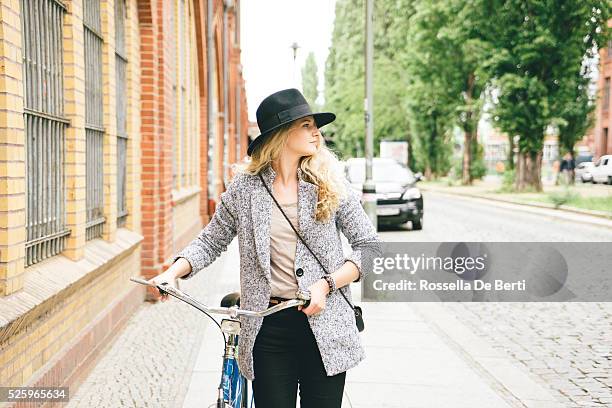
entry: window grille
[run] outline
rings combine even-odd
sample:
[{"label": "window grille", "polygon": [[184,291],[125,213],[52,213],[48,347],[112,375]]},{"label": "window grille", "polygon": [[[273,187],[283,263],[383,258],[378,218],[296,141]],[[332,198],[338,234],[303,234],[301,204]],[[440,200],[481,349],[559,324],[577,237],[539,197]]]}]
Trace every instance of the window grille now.
[{"label": "window grille", "polygon": [[126,78],[127,66],[127,55],[125,41],[125,22],[127,15],[126,0],[115,0],[115,36],[116,46],[115,50],[116,68],[116,110],[117,132],[117,223],[118,227],[124,226],[128,212],[126,200],[127,156],[127,146],[128,142],[127,127],[127,82]]},{"label": "window grille", "polygon": [[63,15],[66,10],[63,4],[56,0],[21,0],[22,53],[23,57],[25,146],[26,156],[26,220],[25,267],[29,266],[64,251],[66,237],[71,232],[65,225],[64,141],[66,128],[70,122],[64,117],[63,100],[63,48],[62,44],[63,30]]},{"label": "window grille", "polygon": [[104,139],[102,85],[102,54],[103,40],[101,34],[100,0],[83,0],[84,19],[85,83],[85,114],[86,144],[86,239],[88,240],[102,236],[103,225],[105,221],[104,215],[104,188],[103,145]]}]

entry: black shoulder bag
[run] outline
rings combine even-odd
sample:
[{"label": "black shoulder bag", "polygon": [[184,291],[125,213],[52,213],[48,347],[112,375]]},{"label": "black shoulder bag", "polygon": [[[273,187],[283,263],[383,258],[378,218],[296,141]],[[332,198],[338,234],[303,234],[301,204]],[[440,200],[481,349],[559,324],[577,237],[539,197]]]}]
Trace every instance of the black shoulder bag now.
[{"label": "black shoulder bag", "polygon": [[[298,232],[289,219],[278,202],[277,201],[264,181],[260,173],[259,176],[264,186],[283,215],[289,223],[292,228],[298,237],[301,241],[315,258],[319,264],[326,274],[330,274],[329,273],[318,258],[306,243],[302,237]],[[362,310],[358,305],[352,305],[343,292],[340,287],[337,289],[349,305],[354,312],[356,325],[359,332],[364,331],[364,324]]]}]

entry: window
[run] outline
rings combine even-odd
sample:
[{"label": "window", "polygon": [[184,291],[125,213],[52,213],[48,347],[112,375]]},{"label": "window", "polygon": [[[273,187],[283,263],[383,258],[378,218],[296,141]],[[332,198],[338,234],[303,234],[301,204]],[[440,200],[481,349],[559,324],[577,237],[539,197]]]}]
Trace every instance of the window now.
[{"label": "window", "polygon": [[116,86],[116,114],[117,136],[117,226],[121,227],[125,225],[127,214],[126,192],[127,162],[127,147],[128,141],[126,112],[127,114],[127,82],[126,78],[127,66],[127,54],[125,40],[125,22],[127,15],[127,9],[125,0],[115,0],[115,42]]},{"label": "window", "polygon": [[103,215],[103,178],[104,174],[103,161],[103,145],[104,139],[103,116],[102,81],[102,55],[103,39],[101,33],[100,0],[84,0],[83,5],[85,69],[85,118],[86,140],[86,224],[86,240],[102,236],[102,230],[105,219]]},{"label": "window", "polygon": [[186,84],[186,50],[188,46],[185,35],[185,26],[186,0],[178,0],[177,38],[179,42],[178,51],[178,59],[177,92],[178,102],[176,106],[178,110],[176,124],[178,128],[176,134],[179,138],[177,146],[179,149],[176,157],[177,163],[177,178],[179,178],[177,187],[185,185],[185,125],[185,118],[188,113],[185,108]]},{"label": "window", "polygon": [[[217,64],[217,58],[213,56],[212,61],[213,63],[208,72],[211,77],[212,89],[209,89],[208,98],[212,99],[212,115],[212,121],[208,125],[208,166],[207,171],[208,187],[207,185],[208,199],[211,200],[216,199],[217,195],[216,186],[216,179],[218,171],[218,155],[216,154],[217,144],[217,134],[218,130],[217,123],[219,107],[218,106],[218,87]],[[215,44],[214,48],[215,52],[214,55],[216,55],[217,48]]]},{"label": "window", "polygon": [[192,1],[191,3],[189,18],[189,32],[190,38],[188,42],[190,45],[190,57],[189,64],[190,72],[189,77],[190,81],[189,92],[189,128],[188,135],[190,143],[189,148],[190,155],[189,182],[190,185],[199,185],[198,175],[199,171],[200,128],[199,127],[200,122],[199,115],[199,85],[197,47],[197,37],[196,32],[194,6]]},{"label": "window", "polygon": [[173,188],[178,189],[197,184],[198,138],[199,130],[197,126],[198,115],[197,106],[197,55],[195,46],[196,42],[192,5],[188,0],[177,0],[176,34],[178,43],[176,48],[177,52],[177,60],[176,80],[174,88],[175,100],[175,137],[173,157]]},{"label": "window", "polygon": [[25,265],[29,266],[61,252],[65,246],[65,237],[71,232],[65,226],[64,164],[64,141],[65,129],[69,122],[64,116],[63,102],[63,90],[62,21],[65,10],[63,6],[54,0],[21,0],[21,23],[23,36],[24,118],[26,141],[25,145],[26,157],[26,254]]}]

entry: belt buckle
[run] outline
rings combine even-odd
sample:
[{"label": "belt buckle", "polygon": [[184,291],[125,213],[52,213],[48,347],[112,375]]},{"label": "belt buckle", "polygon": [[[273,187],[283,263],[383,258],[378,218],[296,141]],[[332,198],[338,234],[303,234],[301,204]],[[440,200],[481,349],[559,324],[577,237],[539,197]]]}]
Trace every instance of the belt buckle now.
[{"label": "belt buckle", "polygon": [[282,300],[278,298],[270,298],[269,300],[269,304],[276,305],[277,305],[284,301],[285,300]]}]

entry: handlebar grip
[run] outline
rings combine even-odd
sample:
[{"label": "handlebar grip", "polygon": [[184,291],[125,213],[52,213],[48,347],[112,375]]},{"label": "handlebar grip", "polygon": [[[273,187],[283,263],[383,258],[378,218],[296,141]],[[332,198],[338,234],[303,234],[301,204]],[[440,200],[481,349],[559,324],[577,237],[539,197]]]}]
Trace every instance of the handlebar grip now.
[{"label": "handlebar grip", "polygon": [[159,286],[166,285],[168,285],[168,282],[162,282],[158,287],[158,289],[161,295],[169,295],[168,292],[164,291],[163,289],[159,288]]}]

